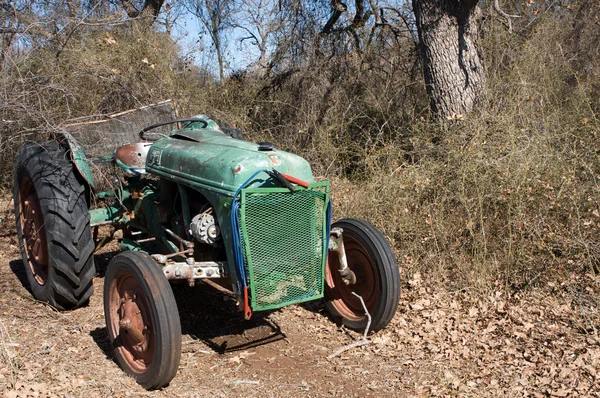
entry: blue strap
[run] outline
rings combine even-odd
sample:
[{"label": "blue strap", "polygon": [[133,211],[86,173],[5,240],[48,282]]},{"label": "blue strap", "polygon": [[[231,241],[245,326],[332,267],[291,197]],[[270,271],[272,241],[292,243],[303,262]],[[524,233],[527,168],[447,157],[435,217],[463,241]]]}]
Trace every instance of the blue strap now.
[{"label": "blue strap", "polygon": [[236,272],[238,281],[239,291],[242,292],[244,287],[247,287],[247,278],[245,268],[241,235],[241,228],[239,216],[240,201],[238,197],[242,189],[250,185],[256,176],[263,172],[270,175],[268,170],[259,170],[252,175],[247,181],[238,188],[234,196],[232,203],[231,218],[234,256]]}]

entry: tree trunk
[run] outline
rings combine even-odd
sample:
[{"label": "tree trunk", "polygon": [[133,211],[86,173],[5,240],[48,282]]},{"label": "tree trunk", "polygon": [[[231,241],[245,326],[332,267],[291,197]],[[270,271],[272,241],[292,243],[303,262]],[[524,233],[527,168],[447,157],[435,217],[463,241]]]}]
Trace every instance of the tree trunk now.
[{"label": "tree trunk", "polygon": [[481,19],[481,12],[477,4],[478,0],[413,0],[413,8],[416,18],[424,68],[424,76],[432,111],[438,116],[444,118],[452,118],[466,114],[471,110],[485,86],[485,78],[481,53],[477,45],[480,34],[479,24]]},{"label": "tree trunk", "polygon": [[219,27],[215,18],[211,19],[211,37],[213,41],[216,51],[217,58],[219,71],[219,77],[221,83],[224,79],[224,69],[222,51],[221,44],[220,40]]}]

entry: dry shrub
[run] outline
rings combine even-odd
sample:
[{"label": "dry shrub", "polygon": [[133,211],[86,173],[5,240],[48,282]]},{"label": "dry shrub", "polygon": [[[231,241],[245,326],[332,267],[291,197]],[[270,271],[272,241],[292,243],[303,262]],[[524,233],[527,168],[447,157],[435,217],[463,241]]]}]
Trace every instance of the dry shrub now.
[{"label": "dry shrub", "polygon": [[138,107],[169,98],[182,98],[184,102],[194,95],[202,98],[202,85],[207,85],[208,75],[178,55],[179,48],[166,33],[158,32],[135,23],[124,25],[80,28],[63,46],[50,43],[35,45],[31,51],[14,50],[8,54],[2,69],[3,75],[1,86],[5,101],[0,108],[0,170],[3,176],[2,185],[10,185],[15,150],[25,141],[43,139],[63,125],[83,116],[107,114]]},{"label": "dry shrub", "polygon": [[363,154],[364,163],[370,170],[369,179],[358,181],[335,179],[336,216],[360,216],[381,227],[396,248],[402,268],[409,274],[417,271],[428,274],[452,289],[470,289],[483,292],[500,283],[512,289],[518,289],[550,279],[562,279],[570,272],[597,272],[600,255],[598,236],[600,225],[598,139],[600,123],[590,87],[581,82],[590,78],[572,70],[574,55],[565,45],[570,26],[567,22],[549,18],[539,22],[527,37],[510,36],[498,29],[488,36],[486,46],[490,63],[489,96],[475,113],[467,118],[450,121],[413,123],[410,139],[412,149],[409,154],[400,142]]},{"label": "dry shrub", "polygon": [[427,108],[427,100],[420,84],[421,78],[413,38],[406,37],[399,43],[376,45],[360,54],[352,53],[329,57],[313,57],[306,68],[275,76],[259,90],[250,108],[251,129],[255,135],[275,141],[283,148],[295,151],[308,159],[314,166],[319,174],[351,176],[355,178],[369,178],[370,169],[365,161],[392,144],[403,153],[410,149],[411,122]]}]

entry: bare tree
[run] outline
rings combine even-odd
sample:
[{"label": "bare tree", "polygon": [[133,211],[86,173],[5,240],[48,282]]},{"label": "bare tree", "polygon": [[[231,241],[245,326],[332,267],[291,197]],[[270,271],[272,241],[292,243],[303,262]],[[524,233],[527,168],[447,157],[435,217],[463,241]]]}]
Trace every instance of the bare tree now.
[{"label": "bare tree", "polygon": [[158,26],[164,26],[164,30],[169,36],[173,37],[174,30],[177,25],[180,25],[182,20],[189,16],[189,12],[188,8],[185,3],[176,1],[165,1],[157,18],[155,22]]},{"label": "bare tree", "polygon": [[480,29],[481,11],[477,4],[479,0],[412,0],[421,47],[425,80],[432,110],[437,116],[451,118],[468,113],[472,108],[485,87],[485,78],[482,57],[478,44]]},{"label": "bare tree", "polygon": [[275,37],[278,33],[283,31],[288,21],[286,17],[288,14],[283,11],[283,4],[278,3],[270,0],[241,0],[238,8],[236,21],[233,26],[241,30],[244,34],[240,39],[240,44],[244,45],[247,41],[257,48],[259,54],[256,62],[259,74],[264,75],[270,67],[271,56],[276,49]]},{"label": "bare tree", "polygon": [[337,26],[343,14],[349,11],[349,7],[345,3],[340,0],[331,0],[331,13],[329,18],[322,29],[319,35],[324,36],[334,34],[348,33],[352,35],[355,43],[355,50],[360,51],[362,46],[361,44],[360,29],[364,27],[373,14],[373,10],[369,6],[374,7],[374,1],[370,1],[370,5],[366,5],[364,0],[354,0],[354,14],[348,23]]},{"label": "bare tree", "polygon": [[233,0],[192,0],[190,3],[191,12],[197,17],[206,30],[212,42],[216,52],[219,71],[219,76],[220,80],[224,80],[224,62],[223,51],[224,47],[223,42],[225,32],[231,27],[231,23],[234,10],[234,4]]}]

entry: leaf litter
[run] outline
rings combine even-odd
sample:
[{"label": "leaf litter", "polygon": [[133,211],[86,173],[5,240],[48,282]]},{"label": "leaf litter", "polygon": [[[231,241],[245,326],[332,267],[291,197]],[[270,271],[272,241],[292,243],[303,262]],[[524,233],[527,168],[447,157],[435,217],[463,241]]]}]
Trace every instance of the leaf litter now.
[{"label": "leaf litter", "polygon": [[[490,396],[577,397],[600,396],[600,276],[570,274],[563,280],[510,294],[499,289],[486,296],[472,296],[467,292],[446,292],[428,284],[427,278],[417,273],[403,284],[399,309],[388,328],[368,336],[372,343],[349,350],[330,360],[325,357],[339,347],[360,339],[362,335],[333,324],[319,303],[289,307],[268,314],[258,321],[246,322],[230,307],[230,302],[215,298],[202,287],[190,291],[176,290],[184,329],[184,348],[179,373],[165,390],[146,392],[119,369],[108,349],[101,297],[103,278],[94,279],[95,291],[88,306],[63,314],[33,299],[22,282],[24,275],[10,211],[10,199],[4,197],[0,202],[0,251],[0,397],[115,397],[136,396],[227,397],[234,392],[268,397],[309,396]],[[186,303],[198,294],[202,303],[190,309]]]}]

